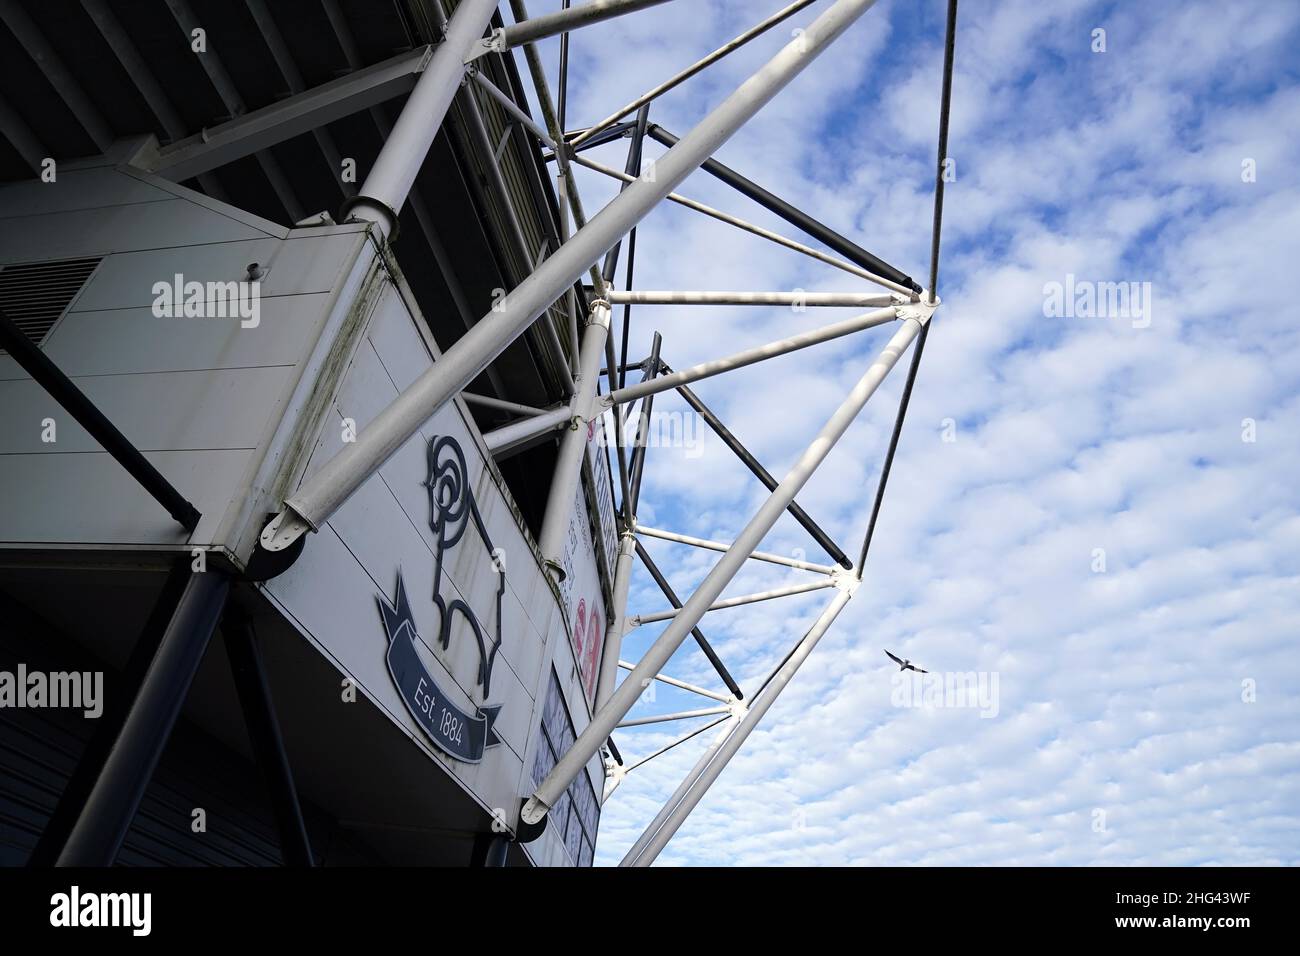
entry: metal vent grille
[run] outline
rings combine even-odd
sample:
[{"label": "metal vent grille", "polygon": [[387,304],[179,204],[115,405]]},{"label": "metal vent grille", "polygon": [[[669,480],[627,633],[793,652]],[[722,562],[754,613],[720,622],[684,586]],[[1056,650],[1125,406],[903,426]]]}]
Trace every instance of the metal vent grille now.
[{"label": "metal vent grille", "polygon": [[101,261],[101,256],[0,266],[0,308],[35,345],[41,345]]}]

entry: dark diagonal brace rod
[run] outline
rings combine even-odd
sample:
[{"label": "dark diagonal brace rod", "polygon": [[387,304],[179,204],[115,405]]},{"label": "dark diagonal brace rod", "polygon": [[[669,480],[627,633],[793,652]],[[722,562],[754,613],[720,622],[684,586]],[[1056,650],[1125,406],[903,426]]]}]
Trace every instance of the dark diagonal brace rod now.
[{"label": "dark diagonal brace rod", "polygon": [[[644,467],[649,429],[651,425],[653,394],[644,397],[640,405],[636,444],[631,461],[630,500],[625,503],[625,516],[628,526],[632,526],[636,515]],[[653,378],[661,366],[659,358],[662,339],[660,333],[654,332],[651,354],[646,367],[645,379]]]},{"label": "dark diagonal brace rod", "polygon": [[938,149],[933,216],[929,285],[931,297],[937,294],[937,284],[945,176],[945,163],[947,158],[949,119],[955,46],[955,35],[958,0],[949,0],[947,16],[938,141]]},{"label": "dark diagonal brace rod", "polygon": [[[743,693],[697,625],[691,632],[698,645],[715,669],[721,679],[738,701],[743,698]],[[679,598],[639,540],[635,542],[636,551],[642,562],[673,607],[680,610],[683,605]]]},{"label": "dark diagonal brace rod", "polygon": [[[625,174],[638,177],[641,173],[644,139],[648,121],[649,105],[647,102],[638,111],[625,165]],[[618,387],[622,387],[626,377],[626,366],[630,334],[630,313],[631,303],[624,303],[621,323],[619,360],[621,364],[617,379]],[[628,253],[625,285],[628,290],[632,289],[635,260],[637,229],[633,226],[628,237]],[[621,247],[621,240],[607,254],[603,270],[603,277],[607,285],[612,286]],[[610,375],[610,392],[615,389],[615,377]],[[625,183],[620,190],[627,188]]]},{"label": "dark diagonal brace rod", "polygon": [[[576,146],[567,146],[570,155],[622,138],[631,130],[635,129],[636,123],[635,120],[616,124]],[[553,151],[543,153],[543,160],[548,163],[555,161],[555,155]]]},{"label": "dark diagonal brace rod", "polygon": [[[637,124],[630,141],[624,170],[625,174],[631,176],[639,176],[641,171],[642,150],[648,118],[649,104],[641,108],[637,116]],[[602,274],[607,286],[613,283],[622,242],[620,239],[607,253],[603,265]],[[620,192],[627,187],[625,182],[620,188]]]},{"label": "dark diagonal brace rod", "polygon": [[[704,420],[715,433],[762,483],[769,490],[774,490],[779,483],[687,385],[681,385],[676,389],[682,397]],[[786,511],[808,532],[833,560],[846,569],[853,567],[850,559],[801,507],[793,500]],[[660,366],[665,373],[673,371],[662,362]]]},{"label": "dark diagonal brace rod", "polygon": [[113,863],[169,739],[223,609],[231,580],[221,572],[211,570],[191,574],[101,771],[58,859],[57,866],[104,867]]},{"label": "dark diagonal brace rod", "polygon": [[[30,867],[46,867],[54,865],[100,774],[157,650],[169,621],[191,575],[189,554],[176,558],[166,577],[145,624],[136,640],[124,669],[109,686],[104,711],[94,723],[95,727],[28,861]],[[0,607],[8,623],[16,623],[16,611],[6,603]]]},{"label": "dark diagonal brace rod", "polygon": [[310,867],[315,863],[295,784],[271,695],[270,687],[251,620],[240,610],[232,606],[227,609],[222,622],[222,635],[250,741],[269,790],[279,833],[282,858],[286,866]]},{"label": "dark diagonal brace rod", "polygon": [[5,312],[0,311],[0,344],[31,377],[124,468],[188,532],[193,532],[201,517],[200,512],[171,485],[167,480],[130,442],[97,407],[13,322]]},{"label": "dark diagonal brace rod", "polygon": [[[846,238],[732,169],[713,159],[708,159],[699,167],[840,254],[855,264],[875,274],[920,292],[922,287],[911,278]],[[647,128],[647,135],[670,148],[678,142],[678,138],[658,125],[652,124]]]},{"label": "dark diagonal brace rod", "polygon": [[[615,409],[613,414],[615,437],[613,453],[617,463],[621,495],[620,502],[621,506],[620,517],[628,515],[628,504],[631,499],[630,482],[628,461],[625,452],[624,421],[620,410]],[[605,358],[608,367],[614,367],[617,360],[614,349],[613,335],[605,335]],[[612,390],[612,380],[610,390]]]},{"label": "dark diagonal brace rod", "polygon": [[[938,142],[930,270],[930,295],[936,295],[944,187],[944,165],[947,155],[948,129],[955,42],[957,0],[949,0],[947,19]],[[867,529],[860,552],[856,574],[861,580],[876,527],[892,465],[895,456],[930,327],[928,322],[920,333],[913,352],[878,484]]]}]

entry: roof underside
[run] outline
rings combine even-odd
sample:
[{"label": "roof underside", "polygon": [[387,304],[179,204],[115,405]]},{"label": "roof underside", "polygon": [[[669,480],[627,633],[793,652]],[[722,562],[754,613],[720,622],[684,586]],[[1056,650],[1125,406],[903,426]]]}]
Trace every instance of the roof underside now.
[{"label": "roof underside", "polygon": [[[0,2],[0,181],[35,177],[44,156],[60,161],[101,154],[115,140],[153,133],[163,146],[440,38],[436,0],[49,0],[40,2]],[[514,287],[534,265],[519,258],[504,203],[511,202],[532,255],[558,246],[557,207],[545,164],[533,139],[470,83],[459,93],[401,214],[393,251],[439,344],[445,351],[491,307],[494,289]],[[230,163],[183,185],[285,226],[324,210],[334,216],[358,185],[341,181],[338,157],[355,159],[358,180],[364,180],[405,100],[404,95]],[[567,368],[539,322],[499,357],[470,389],[536,407],[560,401]],[[501,463],[529,523],[544,506],[545,487],[555,449],[549,440]],[[477,61],[489,79],[528,110],[513,55],[494,53]],[[465,96],[475,96],[506,184],[506,196],[493,189],[486,164],[495,160],[479,146],[465,113]],[[503,424],[501,413],[474,406],[481,428]],[[191,49],[191,28],[197,23],[206,33],[206,53]],[[570,348],[567,323],[556,321],[558,340]]]}]

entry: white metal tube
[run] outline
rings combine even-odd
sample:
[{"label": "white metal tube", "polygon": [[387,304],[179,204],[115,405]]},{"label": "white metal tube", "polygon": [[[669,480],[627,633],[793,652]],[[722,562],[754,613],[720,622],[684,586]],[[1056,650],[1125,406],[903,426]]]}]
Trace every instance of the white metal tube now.
[{"label": "white metal tube", "polygon": [[587,450],[587,423],[595,400],[600,368],[610,324],[610,308],[603,300],[592,304],[589,323],[583,334],[576,391],[573,399],[571,428],[563,435],[549,490],[539,541],[539,547],[547,569],[557,580],[563,580],[565,574],[563,557],[581,474],[581,465]]},{"label": "white metal tube", "polygon": [[554,142],[543,127],[538,124],[506,94],[487,78],[481,70],[473,69],[471,75],[475,82],[496,101],[508,113],[518,120],[544,144],[554,149]]},{"label": "white metal tube", "polygon": [[636,857],[630,862],[626,857],[621,865],[649,866],[704,795],[800,667],[852,596],[847,590],[837,594],[782,666],[778,670],[767,687],[750,705],[743,717],[718,748],[696,779],[650,835]]},{"label": "white metal tube", "polygon": [[[715,692],[663,674],[657,674],[653,679],[690,692],[723,702],[729,702],[734,699],[722,693]],[[634,669],[636,665],[620,659],[617,663],[618,668],[630,671]]]},{"label": "white metal tube", "polygon": [[[835,586],[835,582],[829,579],[811,581],[796,585],[724,599],[716,602],[709,607],[708,611],[731,608],[819,590]],[[674,618],[680,613],[680,609],[669,609],[663,611],[636,615],[629,618],[629,623],[634,627]]]},{"label": "white metal tube", "polygon": [[270,551],[283,550],[309,530],[318,529],[356,489],[386,462],[421,426],[535,321],[537,317],[656,205],[874,4],[875,0],[838,0],[652,165],[655,175],[638,179],[614,199],[464,335],[437,362],[373,419],[356,440],[343,448],[286,501],[284,510],[262,531],[262,545]]},{"label": "white metal tube", "polygon": [[668,0],[591,0],[591,2],[524,20],[501,31],[500,45],[508,49],[662,3]]},{"label": "white metal tube", "polygon": [[546,414],[554,409],[539,408],[470,392],[462,392],[461,397],[466,403],[527,416],[537,416]]},{"label": "white metal tube", "polygon": [[739,368],[770,358],[801,349],[889,322],[898,317],[898,308],[884,308],[852,317],[846,320],[759,346],[719,359],[703,363],[614,391],[602,398],[602,403],[609,406],[632,402],[646,395],[656,393]]},{"label": "white metal tube", "polygon": [[402,110],[358,194],[347,207],[352,218],[376,222],[386,238],[396,229],[397,218],[462,80],[465,69],[465,57],[483,34],[500,0],[462,0],[450,20],[445,38],[434,50],[433,55]]},{"label": "white metal tube", "polygon": [[[719,552],[725,552],[732,546],[727,543],[709,540],[639,525],[636,530],[639,534]],[[833,567],[789,558],[784,556],[755,550],[750,556],[751,559],[829,575],[835,573],[838,569]]]},{"label": "white metal tube", "polygon": [[726,720],[721,730],[713,739],[697,761],[638,839],[628,851],[620,863],[620,867],[629,866],[639,855],[673,810],[680,802],[698,777],[703,773],[727,738],[739,723],[740,719],[739,715],[733,715]]},{"label": "white metal tube", "polygon": [[656,715],[623,721],[618,724],[616,730],[625,728],[699,717],[704,716],[712,716],[729,712],[730,707],[712,707],[660,715]]},{"label": "white metal tube", "polygon": [[[675,192],[671,192],[666,198],[671,201],[747,232],[825,263],[850,274],[905,295],[910,298],[914,295],[910,288],[870,272],[858,266],[807,245]],[[595,161],[584,155],[576,154],[572,158],[573,162],[624,182],[631,182],[635,177]]]},{"label": "white metal tube", "polygon": [[541,415],[531,416],[484,434],[485,443],[490,451],[497,452],[526,439],[547,431],[555,430],[571,420],[572,412],[567,405],[548,411]]},{"label": "white metal tube", "polygon": [[816,0],[796,0],[694,63],[635,99],[585,131],[570,143],[575,149],[588,139],[612,125],[625,116],[677,86],[705,68],[810,4]]},{"label": "white metal tube", "polygon": [[[730,717],[720,717],[720,718],[688,732],[656,751],[623,768],[624,776],[653,759],[660,756],[690,739],[719,725]],[[613,788],[606,792],[606,799]]]},{"label": "white metal tube", "polygon": [[762,506],[738,536],[731,549],[725,553],[619,687],[545,779],[521,811],[524,821],[538,823],[634,704],[644,686],[658,673],[772,527],[841,437],[923,326],[919,318],[909,318],[893,337]]},{"label": "white metal tube", "polygon": [[623,635],[626,623],[626,614],[636,540],[632,531],[624,531],[620,537],[614,575],[613,600],[604,640],[595,704],[596,710],[604,705],[615,688]]},{"label": "white metal tube", "polygon": [[804,292],[683,291],[651,290],[611,290],[606,295],[611,304],[684,305],[779,305],[817,307],[851,307],[866,308],[890,306],[897,303],[897,299],[891,294],[834,292]]}]

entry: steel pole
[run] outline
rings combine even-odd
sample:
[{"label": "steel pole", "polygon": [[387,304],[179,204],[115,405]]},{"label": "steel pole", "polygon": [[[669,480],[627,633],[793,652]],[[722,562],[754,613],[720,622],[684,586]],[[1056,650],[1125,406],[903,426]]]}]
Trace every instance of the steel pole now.
[{"label": "steel pole", "polygon": [[[716,160],[710,159],[701,168],[861,267],[917,292],[921,291],[921,286],[908,276],[772,193]],[[670,147],[679,140],[661,127],[652,125],[646,133],[662,144]]]},{"label": "steel pole", "polygon": [[610,289],[606,297],[613,304],[632,303],[654,305],[778,305],[797,307],[849,307],[866,308],[891,306],[898,302],[893,294],[829,292],[788,292],[699,291],[639,290],[620,290]]},{"label": "steel pole", "polygon": [[185,498],[76,385],[11,319],[4,311],[0,310],[0,344],[21,368],[25,371],[80,425],[190,534],[195,530],[201,518],[199,511]]},{"label": "steel pole", "polygon": [[[801,594],[837,586],[837,582],[828,578],[806,582],[796,585],[719,600],[709,607],[709,611],[727,609]],[[662,611],[632,616],[628,621],[632,626],[637,627],[673,618],[680,613],[680,607]]]},{"label": "steel pole", "polygon": [[620,865],[646,867],[651,864],[729,762],[834,621],[851,597],[850,591],[841,591],[830,603],[773,678],[766,689],[755,699],[734,729],[719,746],[697,778],[663,819],[635,858],[629,861],[626,857]]},{"label": "steel pole", "polygon": [[520,441],[560,427],[572,417],[571,407],[567,405],[545,411],[541,414],[529,416],[488,432],[484,436],[485,444],[494,454],[507,449]]},{"label": "steel pole", "polygon": [[[691,628],[691,633],[700,649],[714,668],[719,677],[736,699],[744,699],[744,694],[698,626]],[[642,562],[664,595],[676,610],[674,614],[680,611],[683,605],[676,593],[640,541],[636,541],[636,551]]]},{"label": "steel pole", "polygon": [[614,390],[602,399],[603,404],[610,406],[631,402],[645,395],[667,390],[828,341],[866,329],[886,324],[897,317],[897,309],[892,307],[874,310],[839,322],[677,371],[670,371],[659,377]]},{"label": "steel pole", "polygon": [[539,822],[636,701],[643,687],[659,672],[773,526],[845,432],[929,318],[929,310],[907,319],[773,492],[692,595],[601,710],[594,714],[590,723],[521,810],[524,821],[531,824]]},{"label": "steel pole", "polygon": [[462,0],[449,21],[444,41],[436,47],[431,59],[410,95],[359,192],[344,208],[351,218],[376,223],[385,238],[395,233],[399,214],[464,76],[466,57],[483,34],[496,10],[499,0]]},{"label": "steel pole", "polygon": [[[646,536],[724,553],[730,548],[731,544],[671,532],[642,525],[637,525],[637,532]],[[799,560],[766,552],[755,551],[750,555],[750,559],[828,575],[836,573],[837,569],[833,567]]]},{"label": "steel pole", "polygon": [[[726,426],[718,417],[688,386],[678,386],[678,393],[763,485],[771,492],[777,487],[777,480]],[[807,513],[797,501],[792,501],[787,509],[791,515],[832,559],[846,569],[852,566],[850,560],[834,541]]]},{"label": "steel pole", "polygon": [[622,641],[626,623],[626,613],[636,541],[632,530],[624,530],[620,537],[615,569],[611,615],[605,635],[596,694],[595,706],[598,710],[609,698],[615,687]]},{"label": "steel pole", "polygon": [[312,867],[315,862],[292,771],[271,694],[269,681],[251,621],[244,612],[232,606],[223,617],[222,631],[229,662],[250,743],[271,795],[272,807],[279,831],[282,859],[286,866]]},{"label": "steel pole", "polygon": [[571,418],[570,427],[563,436],[549,490],[539,544],[546,568],[558,581],[565,577],[563,555],[581,474],[581,465],[587,449],[587,424],[593,416],[600,367],[610,322],[610,308],[603,300],[592,303],[589,323],[584,331],[580,355],[580,366],[576,392],[570,410]]},{"label": "steel pole", "polygon": [[554,13],[529,18],[498,32],[493,39],[500,47],[507,49],[542,39],[666,2],[668,0],[593,0],[588,3],[560,10]]},{"label": "steel pole", "polygon": [[127,833],[177,719],[223,609],[231,581],[223,572],[211,571],[191,574],[117,737],[58,858],[56,866],[111,866]]},{"label": "steel pole", "polygon": [[623,721],[619,724],[617,729],[661,723],[687,719],[691,719],[703,716],[713,716],[730,712],[730,706],[720,706],[651,716]]},{"label": "steel pole", "polygon": [[[630,184],[547,260],[464,335],[444,356],[378,414],[366,429],[301,486],[262,533],[262,545],[271,551],[283,550],[309,530],[318,529],[369,476],[379,469],[431,416],[478,375],[607,250],[755,114],[874,4],[875,0],[836,0],[801,36],[790,42],[654,164],[655,175]],[[469,0],[457,13],[470,9]],[[402,117],[412,110],[409,101]],[[493,0],[480,1],[495,8]],[[455,91],[447,90],[447,102]]]},{"label": "steel pole", "polygon": [[[624,503],[624,518],[627,525],[634,527],[644,469],[650,428],[652,423],[653,403],[653,395],[649,395],[640,404],[635,447],[632,454],[630,465],[630,499]],[[651,352],[642,381],[654,378],[658,374],[662,336],[657,330],[653,335]]]},{"label": "steel pole", "polygon": [[654,99],[669,91],[705,68],[810,4],[816,0],[796,0],[788,5],[691,65],[655,87],[596,124],[588,128],[571,142],[571,147],[575,149],[592,139],[626,115],[648,104]]},{"label": "steel pole", "polygon": [[[730,697],[684,681],[660,673],[655,676],[654,680],[724,703],[730,703],[734,698],[734,694]],[[617,662],[619,668],[630,671],[634,669],[635,665],[629,662],[621,660]]]},{"label": "steel pole", "polygon": [[627,852],[620,863],[620,867],[629,866],[639,855],[673,810],[681,801],[694,783],[709,765],[713,758],[740,721],[739,715],[734,715],[726,719],[721,731],[713,739],[692,768],[687,774],[639,838]]}]

